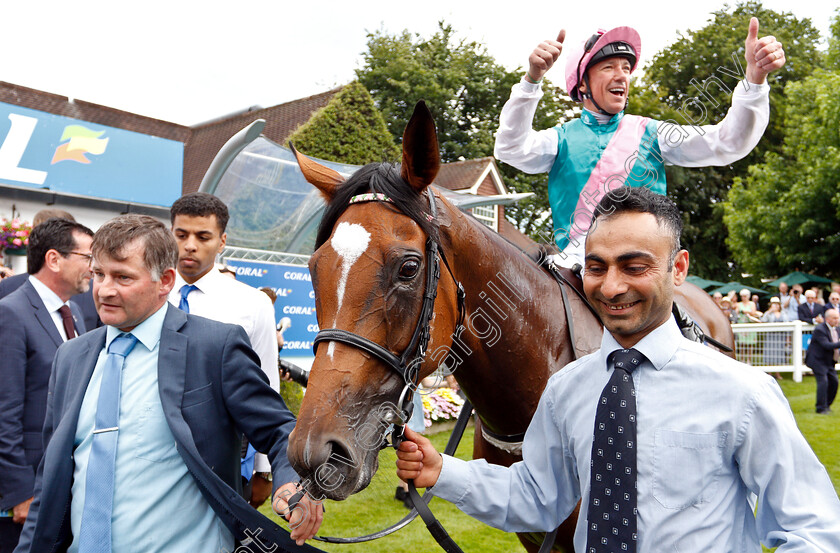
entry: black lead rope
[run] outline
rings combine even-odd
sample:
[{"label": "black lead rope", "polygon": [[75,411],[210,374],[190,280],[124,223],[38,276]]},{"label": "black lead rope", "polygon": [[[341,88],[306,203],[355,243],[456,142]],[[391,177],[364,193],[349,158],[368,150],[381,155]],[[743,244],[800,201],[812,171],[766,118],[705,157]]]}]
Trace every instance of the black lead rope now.
[{"label": "black lead rope", "polygon": [[[431,488],[427,488],[422,498],[417,490],[413,480],[408,480],[409,497],[415,509],[425,524],[430,533],[440,546],[448,553],[464,553],[449,535],[428,507],[426,498]],[[472,404],[466,399],[444,452],[453,457],[473,410]]]}]

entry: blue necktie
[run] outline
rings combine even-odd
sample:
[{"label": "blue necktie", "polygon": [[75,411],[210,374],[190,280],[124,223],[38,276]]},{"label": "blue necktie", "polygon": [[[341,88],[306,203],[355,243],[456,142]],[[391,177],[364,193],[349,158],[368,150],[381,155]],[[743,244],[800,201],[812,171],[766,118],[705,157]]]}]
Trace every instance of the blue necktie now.
[{"label": "blue necktie", "polygon": [[597,406],[591,460],[591,487],[587,520],[587,540],[586,553],[596,553],[635,552],[637,535],[636,454],[636,401],[632,373],[646,357],[634,348],[614,351],[607,360],[615,367],[609,381],[602,392]]},{"label": "blue necktie", "polygon": [[199,289],[196,285],[186,284],[180,288],[180,298],[179,309],[187,313],[190,313],[190,309],[189,304],[187,297],[191,291]]},{"label": "blue necktie", "polygon": [[113,507],[115,460],[118,435],[121,374],[125,358],[137,342],[137,338],[130,334],[120,334],[111,342],[103,369],[102,379],[98,397],[93,436],[86,475],[85,497],[79,541],[79,553],[111,553],[111,524]]}]

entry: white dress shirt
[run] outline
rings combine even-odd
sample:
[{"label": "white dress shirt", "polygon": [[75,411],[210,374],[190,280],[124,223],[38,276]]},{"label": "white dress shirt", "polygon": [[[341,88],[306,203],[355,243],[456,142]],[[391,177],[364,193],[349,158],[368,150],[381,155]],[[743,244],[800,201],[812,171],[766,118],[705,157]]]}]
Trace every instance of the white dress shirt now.
[{"label": "white dress shirt", "polygon": [[69,306],[67,302],[63,302],[55,292],[33,275],[30,275],[27,280],[32,284],[45,306],[63,341],[68,340],[64,327],[62,317],[58,310],[64,305]]},{"label": "white dress shirt", "polygon": [[[723,166],[730,164],[744,157],[757,145],[769,121],[769,83],[759,85],[743,81],[734,88],[732,95],[732,104],[724,119],[716,125],[675,125],[671,127],[663,127],[667,122],[660,121],[658,139],[660,150],[666,164],[688,167]],[[496,158],[526,173],[535,174],[550,171],[558,152],[558,134],[554,128],[535,131],[532,127],[534,115],[539,101],[543,95],[541,85],[530,83],[524,79],[513,86],[511,95],[502,110],[496,136],[494,154]]]},{"label": "white dress shirt", "polygon": [[[780,552],[840,552],[840,503],[830,478],[797,427],[792,412],[776,381],[763,372],[682,337],[673,317],[633,346],[648,358],[632,373],[637,398],[637,435],[638,553],[679,552],[760,553],[759,540]],[[597,401],[613,370],[607,367],[607,355],[621,347],[609,332],[604,333],[601,349],[570,364],[551,377],[523,441],[523,460],[507,468],[477,460],[466,462],[444,455],[442,471],[432,493],[455,503],[463,512],[504,531],[545,531],[553,529],[571,513],[579,499],[581,506],[574,542],[576,551],[585,551],[590,483],[590,461]]]},{"label": "white dress shirt", "polygon": [[[253,348],[259,357],[262,369],[268,377],[270,385],[274,390],[279,391],[278,349],[275,326],[275,313],[273,305],[267,295],[252,287],[222,274],[214,268],[194,283],[198,289],[191,292],[187,298],[190,308],[190,313],[221,322],[240,325],[246,332]],[[187,284],[177,272],[175,285],[169,296],[169,302],[178,308],[181,298],[180,293],[181,287]],[[267,472],[271,471],[267,456],[257,453],[254,467],[256,472]]]}]

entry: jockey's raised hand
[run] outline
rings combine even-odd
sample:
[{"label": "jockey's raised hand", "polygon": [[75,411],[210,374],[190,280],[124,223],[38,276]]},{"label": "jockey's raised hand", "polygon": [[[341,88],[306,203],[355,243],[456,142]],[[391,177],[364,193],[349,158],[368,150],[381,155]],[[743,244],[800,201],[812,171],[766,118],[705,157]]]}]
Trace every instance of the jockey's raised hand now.
[{"label": "jockey's raised hand", "polygon": [[534,83],[541,81],[546,72],[550,69],[560,56],[565,38],[566,31],[562,28],[555,40],[548,39],[539,44],[534,50],[529,57],[529,66],[527,78]]},{"label": "jockey's raised hand", "polygon": [[759,22],[754,16],[750,21],[748,33],[745,43],[745,57],[747,62],[746,77],[750,83],[763,84],[766,80],[766,75],[784,66],[786,60],[782,44],[772,36],[758,38]]},{"label": "jockey's raised hand", "polygon": [[405,440],[399,446],[397,450],[397,476],[403,480],[413,479],[416,487],[421,488],[431,487],[437,482],[442,466],[442,458],[428,439],[405,426]]}]

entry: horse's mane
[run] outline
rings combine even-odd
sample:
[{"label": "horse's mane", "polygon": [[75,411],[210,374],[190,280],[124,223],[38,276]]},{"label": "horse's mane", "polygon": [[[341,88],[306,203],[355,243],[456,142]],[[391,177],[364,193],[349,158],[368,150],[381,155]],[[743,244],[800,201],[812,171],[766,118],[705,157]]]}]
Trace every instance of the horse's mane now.
[{"label": "horse's mane", "polygon": [[328,240],[337,220],[349,205],[352,197],[369,192],[383,194],[391,199],[395,208],[416,222],[427,235],[437,242],[439,238],[437,226],[428,220],[428,204],[425,197],[417,193],[400,175],[399,165],[387,163],[371,163],[359,169],[346,181],[338,186],[334,196],[326,208],[317,233],[315,249],[317,249]]}]

